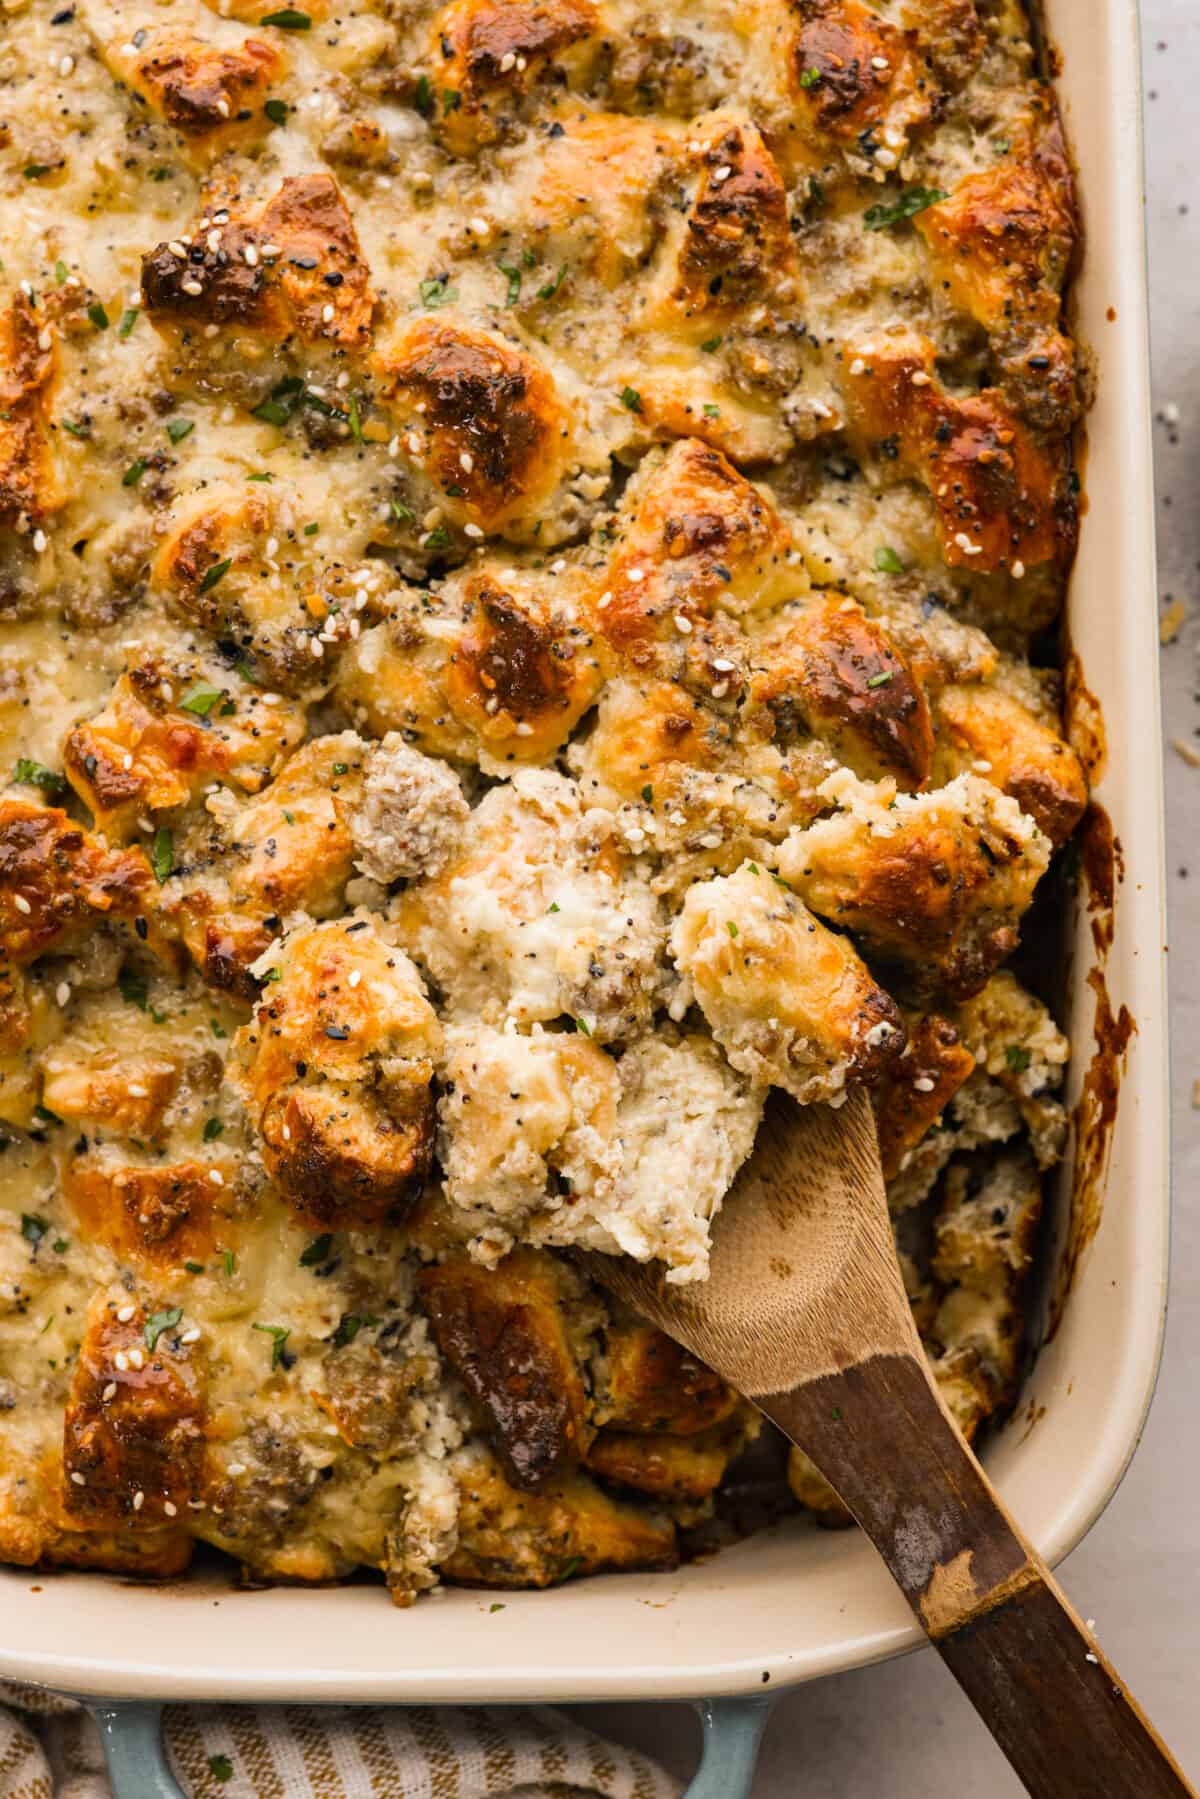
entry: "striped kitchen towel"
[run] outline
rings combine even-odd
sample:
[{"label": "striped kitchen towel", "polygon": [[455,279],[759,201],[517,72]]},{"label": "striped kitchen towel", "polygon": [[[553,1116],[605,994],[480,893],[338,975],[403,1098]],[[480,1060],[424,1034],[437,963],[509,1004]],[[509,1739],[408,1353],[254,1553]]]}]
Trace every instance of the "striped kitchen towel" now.
[{"label": "striped kitchen towel", "polygon": [[[193,1707],[179,1705],[164,1712],[168,1757],[185,1793],[203,1799],[489,1799],[678,1799],[680,1785],[644,1755],[603,1739],[552,1708]],[[112,1799],[97,1729],[85,1709],[68,1700],[29,1688],[0,1683],[0,1799]]]}]

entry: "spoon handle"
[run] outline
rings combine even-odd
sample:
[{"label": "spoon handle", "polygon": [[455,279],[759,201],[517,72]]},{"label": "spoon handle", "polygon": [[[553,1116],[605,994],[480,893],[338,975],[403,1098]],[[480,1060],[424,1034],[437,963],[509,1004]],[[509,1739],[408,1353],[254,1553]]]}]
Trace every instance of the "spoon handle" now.
[{"label": "spoon handle", "polygon": [[1196,1799],[1192,1787],[1032,1547],[1024,1540],[944,1407],[922,1361],[910,1353],[880,1353],[842,1371],[807,1382],[789,1392],[759,1396],[754,1401],[813,1460],[874,1543],[926,1632],[1034,1799]]}]

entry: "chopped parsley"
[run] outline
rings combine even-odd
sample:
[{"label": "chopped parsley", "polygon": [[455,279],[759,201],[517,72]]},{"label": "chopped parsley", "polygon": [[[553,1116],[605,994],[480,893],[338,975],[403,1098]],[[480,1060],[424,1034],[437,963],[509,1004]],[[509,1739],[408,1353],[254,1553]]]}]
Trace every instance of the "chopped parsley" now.
[{"label": "chopped parsley", "polygon": [[234,1771],[232,1763],[229,1757],[223,1754],[215,1754],[207,1757],[207,1765],[210,1773],[214,1779],[223,1784],[232,1779]]},{"label": "chopped parsley", "polygon": [[160,1336],[166,1331],[173,1328],[179,1324],[183,1315],[181,1307],[174,1307],[153,1313],[145,1324],[143,1333],[146,1346],[150,1351],[154,1351]]},{"label": "chopped parsley", "polygon": [[200,582],[197,590],[200,595],[212,590],[224,577],[229,571],[232,566],[232,558],[225,558],[209,566]]},{"label": "chopped parsley", "polygon": [[648,805],[653,803],[653,787],[649,784],[645,784],[641,791],[641,799]]},{"label": "chopped parsley", "polygon": [[122,477],[122,486],[127,487],[137,486],[145,472],[148,463],[145,458],[139,457],[126,469]]},{"label": "chopped parsley", "polygon": [[89,421],[72,421],[64,418],[60,421],[61,427],[71,435],[82,440],[88,440],[91,436],[91,427]]},{"label": "chopped parsley", "polygon": [[1013,1073],[1023,1073],[1029,1068],[1031,1061],[1031,1053],[1029,1049],[1020,1045],[1011,1044],[1006,1046],[1005,1053],[1006,1064]]},{"label": "chopped parsley", "polygon": [[24,178],[31,181],[40,179],[50,172],[50,165],[39,163],[31,163],[26,165],[23,171]]},{"label": "chopped parsley", "polygon": [[721,345],[723,340],[721,336],[717,335],[708,339],[701,343],[700,348],[703,353],[709,354],[715,352]]},{"label": "chopped parsley", "polygon": [[148,997],[148,983],[145,976],[132,969],[122,968],[118,978],[118,988],[123,998],[143,1011],[147,1011]]},{"label": "chopped parsley", "polygon": [[237,1270],[238,1263],[236,1254],[227,1248],[222,1255],[222,1264],[225,1276],[231,1279]]},{"label": "chopped parsley", "polygon": [[216,1019],[210,1019],[210,1028],[213,1036],[219,1040],[227,1039],[228,1033],[224,1026]]},{"label": "chopped parsley", "polygon": [[87,307],[87,316],[97,330],[103,330],[108,328],[110,321],[105,307],[99,302],[94,302]]},{"label": "chopped parsley", "polygon": [[459,92],[451,88],[444,88],[442,95],[444,112],[448,114],[461,108],[461,96]]},{"label": "chopped parsley", "polygon": [[128,307],[122,313],[118,326],[118,338],[127,339],[136,324],[139,314],[139,309],[134,307]]},{"label": "chopped parsley", "polygon": [[552,902],[547,908],[547,915],[552,915],[560,912],[560,908],[557,902]]},{"label": "chopped parsley", "polygon": [[332,1235],[327,1232],[314,1239],[299,1256],[299,1265],[303,1267],[315,1267],[328,1259],[332,1245]]},{"label": "chopped parsley", "polygon": [[167,827],[160,827],[154,832],[151,860],[155,875],[160,884],[164,883],[170,875],[174,862],[173,834]]},{"label": "chopped parsley", "polygon": [[876,549],[874,556],[874,565],[878,571],[895,575],[904,573],[904,565],[895,550],[888,546],[881,546]]},{"label": "chopped parsley", "polygon": [[284,7],[263,16],[259,23],[285,30],[304,31],[311,29],[312,21],[310,15],[296,8]]},{"label": "chopped parsley", "polygon": [[206,1120],[203,1129],[203,1142],[208,1143],[214,1141],[221,1136],[225,1128],[223,1121],[214,1116]]},{"label": "chopped parsley", "polygon": [[[167,434],[172,444],[178,444],[194,430],[194,421],[182,417],[169,421],[166,427]],[[253,479],[262,477],[249,477]]]},{"label": "chopped parsley", "polygon": [[879,673],[869,678],[866,685],[869,690],[881,688],[891,683],[894,671],[888,670]]},{"label": "chopped parsley", "polygon": [[581,1016],[574,1016],[573,1022],[577,1031],[585,1036],[590,1038],[592,1034],[591,1029],[586,1020]]},{"label": "chopped parsley", "polygon": [[501,273],[507,277],[507,283],[506,304],[511,307],[516,305],[520,299],[522,283],[522,274],[520,268],[515,265],[507,265],[499,260],[497,265]]},{"label": "chopped parsley", "polygon": [[442,274],[421,281],[419,287],[421,302],[432,311],[458,299],[458,289],[450,284],[449,274]]},{"label": "chopped parsley", "polygon": [[562,1584],[571,1578],[580,1566],[583,1558],[577,1554],[569,1559],[553,1584]]},{"label": "chopped parsley", "polygon": [[363,431],[358,400],[356,395],[350,394],[348,404],[348,418],[351,434],[357,442],[363,442]]},{"label": "chopped parsley", "polygon": [[879,203],[867,209],[863,216],[865,227],[872,231],[885,229],[908,220],[925,209],[946,199],[947,193],[940,189],[916,186],[903,190],[898,200],[891,204]]},{"label": "chopped parsley", "polygon": [[273,124],[282,125],[286,122],[289,110],[286,102],[278,98],[270,98],[264,104],[264,113]]},{"label": "chopped parsley", "polygon": [[64,777],[55,771],[32,759],[22,757],[17,760],[13,770],[13,779],[16,783],[36,786],[49,796],[60,792],[65,785]]},{"label": "chopped parsley", "polygon": [[283,427],[288,423],[303,397],[304,383],[300,376],[287,376],[276,384],[269,397],[252,410],[252,416],[278,427]]},{"label": "chopped parsley", "polygon": [[43,1104],[39,1103],[34,1105],[33,1112],[39,1123],[54,1126],[62,1124],[62,1118]]},{"label": "chopped parsley", "polygon": [[290,1328],[256,1322],[251,1327],[256,1331],[269,1335],[272,1339],[271,1370],[275,1371],[284,1357],[284,1347],[290,1334]]},{"label": "chopped parsley", "polygon": [[406,523],[415,521],[415,514],[411,508],[394,498],[390,499],[390,504],[393,515],[398,523]]},{"label": "chopped parsley", "polygon": [[54,270],[56,282],[60,286],[64,284],[68,278],[68,272],[66,264],[61,260],[57,260],[54,266]]},{"label": "chopped parsley", "polygon": [[736,939],[739,934],[737,924],[731,920],[727,920],[727,929],[729,934],[732,939]]},{"label": "chopped parsley", "polygon": [[64,1254],[69,1248],[69,1240],[62,1238],[57,1238],[52,1246],[56,1254]]},{"label": "chopped parsley", "polygon": [[494,1602],[489,1605],[489,1614],[494,1614],[502,1611],[506,1608],[504,1602]]},{"label": "chopped parsley", "polygon": [[720,416],[720,405],[713,403],[705,403],[703,406],[703,412],[706,417],[715,418]]},{"label": "chopped parsley", "polygon": [[335,1347],[343,1347],[352,1343],[362,1328],[370,1328],[378,1324],[379,1320],[371,1315],[342,1314],[331,1341]]},{"label": "chopped parsley", "polygon": [[248,474],[246,478],[249,481],[259,483],[273,483],[274,477],[271,473],[264,471],[259,471]]},{"label": "chopped parsley", "polygon": [[426,547],[436,550],[446,548],[450,542],[448,530],[440,524],[427,534],[424,540]]},{"label": "chopped parsley", "polygon": [[431,84],[427,76],[423,74],[416,81],[414,89],[414,104],[419,113],[424,117],[430,117],[434,109],[435,102]]},{"label": "chopped parsley", "polygon": [[568,272],[567,264],[562,264],[559,269],[553,281],[542,286],[538,291],[538,298],[544,301],[554,298],[562,284]]},{"label": "chopped parsley", "polygon": [[21,1214],[21,1236],[31,1243],[37,1244],[50,1229],[49,1222],[38,1214]]},{"label": "chopped parsley", "polygon": [[799,77],[799,84],[802,89],[808,90],[816,86],[822,78],[822,71],[814,67],[810,67],[803,70]]},{"label": "chopped parsley", "polygon": [[193,1261],[186,1261],[184,1265],[185,1271],[192,1275],[198,1275],[204,1273],[204,1264]]},{"label": "chopped parsley", "polygon": [[179,709],[187,711],[201,717],[206,717],[223,697],[222,691],[208,683],[199,680],[179,702]]},{"label": "chopped parsley", "polygon": [[640,393],[632,387],[627,385],[621,392],[621,402],[630,411],[636,413],[642,413],[642,399]]},{"label": "chopped parsley", "polygon": [[344,762],[335,762],[332,766],[331,771],[334,776],[344,776],[349,770],[349,764]]}]

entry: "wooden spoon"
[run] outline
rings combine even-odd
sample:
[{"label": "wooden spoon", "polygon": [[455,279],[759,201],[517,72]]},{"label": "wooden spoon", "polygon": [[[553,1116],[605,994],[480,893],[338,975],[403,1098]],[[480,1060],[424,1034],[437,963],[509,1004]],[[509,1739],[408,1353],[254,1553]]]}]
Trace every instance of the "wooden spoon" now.
[{"label": "wooden spoon", "polygon": [[1094,1799],[1150,1799],[1194,1791],[1034,1550],[1013,1523],[942,1402],[925,1360],[902,1284],[887,1209],[871,1106],[860,1089],[838,1110],[771,1102],[754,1155],[714,1222],[712,1272],[708,1282],[672,1287],[660,1267],[591,1253],[581,1258],[594,1278],[716,1370],[809,1455],[872,1540],[931,1640],[1032,1794]]}]

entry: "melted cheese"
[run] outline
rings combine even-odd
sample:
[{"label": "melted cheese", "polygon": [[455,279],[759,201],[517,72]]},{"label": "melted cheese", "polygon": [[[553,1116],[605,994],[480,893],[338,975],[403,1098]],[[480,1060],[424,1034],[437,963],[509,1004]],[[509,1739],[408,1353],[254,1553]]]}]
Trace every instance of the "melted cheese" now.
[{"label": "melted cheese", "polygon": [[[553,1252],[573,1244],[665,1262],[672,1281],[705,1277],[709,1223],[751,1146],[769,1086],[816,1104],[873,1081],[897,1211],[938,1189],[935,1258],[910,1283],[948,1397],[969,1425],[1009,1397],[1039,1170],[1061,1153],[1064,1039],[1002,968],[1038,879],[1087,800],[1082,771],[1061,732],[1054,672],[1029,668],[1029,641],[1055,618],[1075,538],[1070,436],[1080,397],[1060,300],[1078,229],[1069,166],[1016,0],[670,0],[650,14],[633,0],[314,0],[282,29],[263,0],[7,0],[0,56],[4,260],[0,276],[0,1558],[174,1573],[203,1539],[273,1579],[327,1579],[373,1566],[404,1602],[440,1576],[545,1585],[573,1567],[661,1565],[750,1429],[728,1394],[722,1424],[613,1423],[603,1400],[626,1327]],[[987,1221],[998,1207],[1020,1240],[1006,1260]],[[614,1502],[587,1469],[641,1496]]]}]

